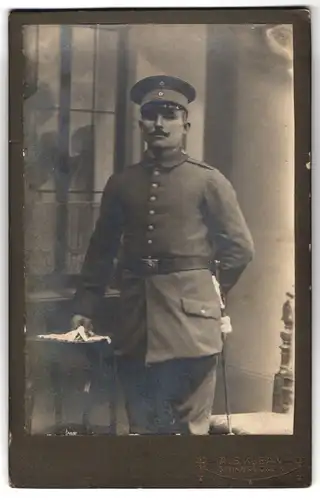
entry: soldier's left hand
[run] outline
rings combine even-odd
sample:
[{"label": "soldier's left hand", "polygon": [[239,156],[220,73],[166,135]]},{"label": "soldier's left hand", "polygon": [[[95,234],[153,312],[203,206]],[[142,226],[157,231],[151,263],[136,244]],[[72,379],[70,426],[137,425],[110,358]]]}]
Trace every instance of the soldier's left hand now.
[{"label": "soldier's left hand", "polygon": [[226,335],[230,333],[232,333],[233,329],[232,330],[231,320],[229,316],[226,315],[221,317],[221,330],[224,335]]}]

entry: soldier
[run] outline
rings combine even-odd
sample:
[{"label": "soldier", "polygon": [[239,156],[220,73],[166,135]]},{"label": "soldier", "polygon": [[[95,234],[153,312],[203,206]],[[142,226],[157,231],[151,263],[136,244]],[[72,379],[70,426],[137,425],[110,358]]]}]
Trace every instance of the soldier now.
[{"label": "soldier", "polygon": [[111,176],[104,190],[99,218],[84,261],[81,284],[76,292],[73,328],[83,324],[88,331],[92,328],[91,322],[97,302],[101,299],[112,272],[113,262],[122,239],[122,270],[119,327],[113,339],[117,359],[118,373],[123,386],[131,434],[207,434],[214,397],[218,356],[222,349],[220,301],[212,283],[215,259],[220,261],[220,285],[224,295],[233,287],[253,256],[253,242],[231,184],[217,169],[189,157],[182,147],[183,141],[190,128],[188,120],[188,104],[196,98],[195,88],[178,78],[161,75],[146,78],[135,84],[131,90],[131,98],[141,109],[140,128],[148,148],[141,161]]}]

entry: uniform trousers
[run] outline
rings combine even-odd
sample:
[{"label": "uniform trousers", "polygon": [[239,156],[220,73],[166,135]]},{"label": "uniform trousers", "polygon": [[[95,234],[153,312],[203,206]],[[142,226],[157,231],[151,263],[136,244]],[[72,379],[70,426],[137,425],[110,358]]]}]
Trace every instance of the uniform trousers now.
[{"label": "uniform trousers", "polygon": [[174,359],[146,365],[143,360],[120,357],[117,362],[119,379],[123,389],[130,430],[130,434],[185,434],[206,435],[209,431],[209,421],[213,405],[216,381],[216,372],[219,354],[209,356],[193,358]]}]

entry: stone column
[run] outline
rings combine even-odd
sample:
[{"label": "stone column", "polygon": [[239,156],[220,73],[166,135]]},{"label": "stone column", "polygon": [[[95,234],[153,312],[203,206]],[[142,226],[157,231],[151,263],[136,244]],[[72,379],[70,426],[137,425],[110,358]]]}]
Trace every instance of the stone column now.
[{"label": "stone column", "polygon": [[206,124],[206,160],[217,165],[231,180],[237,192],[240,204],[253,235],[256,249],[255,259],[229,296],[229,311],[232,317],[234,332],[228,343],[228,359],[231,389],[231,399],[234,411],[271,411],[273,378],[279,367],[279,332],[281,328],[281,310],[284,294],[294,285],[294,121],[292,69],[290,65],[291,31],[286,27],[270,31],[265,27],[241,25],[235,26],[215,26],[211,30],[208,58],[208,78],[213,75],[210,88],[208,83],[208,110]]}]

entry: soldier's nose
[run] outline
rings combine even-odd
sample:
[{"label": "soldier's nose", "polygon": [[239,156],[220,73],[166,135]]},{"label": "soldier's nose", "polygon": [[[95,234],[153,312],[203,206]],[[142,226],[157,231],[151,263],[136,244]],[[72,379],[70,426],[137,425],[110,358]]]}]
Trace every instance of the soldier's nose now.
[{"label": "soldier's nose", "polygon": [[163,118],[161,114],[158,114],[155,121],[155,125],[158,127],[162,127],[163,123]]}]

